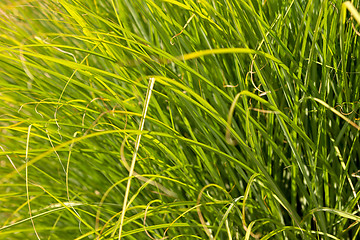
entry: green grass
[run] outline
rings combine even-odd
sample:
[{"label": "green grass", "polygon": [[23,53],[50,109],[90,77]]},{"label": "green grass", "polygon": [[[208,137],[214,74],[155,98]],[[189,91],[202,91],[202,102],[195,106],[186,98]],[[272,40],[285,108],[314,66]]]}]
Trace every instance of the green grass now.
[{"label": "green grass", "polygon": [[4,0],[0,5],[0,239],[278,239],[359,239],[360,144],[359,140],[360,108],[360,42],[360,2],[288,0],[243,1],[227,0],[210,1],[174,0],[74,0],[12,1]]}]

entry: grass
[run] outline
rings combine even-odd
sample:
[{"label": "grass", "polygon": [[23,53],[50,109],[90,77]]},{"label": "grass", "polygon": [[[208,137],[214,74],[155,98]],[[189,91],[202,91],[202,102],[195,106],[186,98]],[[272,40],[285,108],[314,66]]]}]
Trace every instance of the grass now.
[{"label": "grass", "polygon": [[319,0],[265,1],[111,0],[5,1],[0,4],[0,239],[276,239],[357,239],[359,235],[360,162],[359,123],[360,25],[359,0],[350,2]]}]

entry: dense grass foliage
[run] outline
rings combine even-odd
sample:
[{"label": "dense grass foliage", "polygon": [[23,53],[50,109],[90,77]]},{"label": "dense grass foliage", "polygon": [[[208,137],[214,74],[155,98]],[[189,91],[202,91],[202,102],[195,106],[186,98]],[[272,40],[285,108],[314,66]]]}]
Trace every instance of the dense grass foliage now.
[{"label": "dense grass foliage", "polygon": [[284,1],[270,0],[106,0],[22,0],[16,1],[2,0],[0,7],[0,239],[265,239],[359,239],[360,157],[359,128],[360,37],[359,0],[343,5],[341,0]]}]

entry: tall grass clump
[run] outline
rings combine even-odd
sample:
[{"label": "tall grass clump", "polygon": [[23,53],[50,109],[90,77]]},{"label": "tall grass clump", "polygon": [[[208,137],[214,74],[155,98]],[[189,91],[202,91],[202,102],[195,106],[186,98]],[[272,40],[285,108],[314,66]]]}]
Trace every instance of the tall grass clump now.
[{"label": "tall grass clump", "polygon": [[359,128],[360,68],[360,1],[320,0],[305,1],[249,0],[245,1],[229,0],[66,0],[18,1],[2,0],[0,7],[0,239],[271,239],[359,239],[360,157]]}]

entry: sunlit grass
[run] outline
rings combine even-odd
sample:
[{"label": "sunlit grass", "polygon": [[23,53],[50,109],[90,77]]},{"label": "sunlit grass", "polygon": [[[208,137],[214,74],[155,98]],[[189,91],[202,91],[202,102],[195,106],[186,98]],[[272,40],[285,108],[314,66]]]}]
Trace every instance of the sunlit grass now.
[{"label": "sunlit grass", "polygon": [[0,239],[275,239],[357,239],[359,235],[360,146],[358,137],[360,113],[358,81],[360,75],[359,2],[323,1],[236,1],[112,0],[106,1],[90,0],[24,1],[2,1],[0,5]]}]

